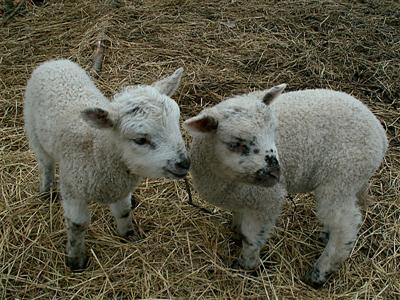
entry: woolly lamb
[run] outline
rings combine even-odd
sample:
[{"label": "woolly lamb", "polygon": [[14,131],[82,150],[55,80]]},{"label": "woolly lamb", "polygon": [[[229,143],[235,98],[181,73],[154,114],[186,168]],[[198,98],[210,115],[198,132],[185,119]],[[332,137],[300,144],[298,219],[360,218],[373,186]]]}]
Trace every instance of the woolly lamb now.
[{"label": "woolly lamb", "polygon": [[58,60],[44,63],[35,70],[27,84],[24,113],[25,128],[30,146],[36,155],[41,175],[40,192],[48,192],[52,186],[55,163],[59,163],[60,187],[67,230],[66,262],[73,272],[86,268],[87,261],[84,239],[90,220],[88,203],[93,200],[109,205],[117,225],[118,233],[122,236],[135,235],[135,229],[130,217],[131,203],[131,193],[141,181],[142,177],[160,177],[181,178],[187,174],[190,164],[181,134],[179,125],[180,111],[178,106],[170,97],[178,87],[183,69],[178,69],[170,76],[151,85],[132,86],[115,95],[112,103],[99,91],[84,70],[69,60]]},{"label": "woolly lamb", "polygon": [[316,287],[321,286],[349,255],[356,239],[361,214],[356,202],[367,190],[369,179],[380,165],[388,145],[384,129],[366,106],[348,94],[330,90],[306,90],[280,94],[287,85],[279,85],[263,92],[259,91],[231,98],[203,111],[197,116],[185,121],[185,127],[194,135],[191,150],[192,168],[191,172],[195,187],[202,197],[211,203],[233,212],[233,228],[242,238],[242,253],[236,264],[245,269],[252,269],[258,267],[260,248],[264,245],[279,214],[286,193],[313,192],[318,202],[317,214],[324,227],[321,236],[327,242],[324,251],[305,278],[306,282]]}]

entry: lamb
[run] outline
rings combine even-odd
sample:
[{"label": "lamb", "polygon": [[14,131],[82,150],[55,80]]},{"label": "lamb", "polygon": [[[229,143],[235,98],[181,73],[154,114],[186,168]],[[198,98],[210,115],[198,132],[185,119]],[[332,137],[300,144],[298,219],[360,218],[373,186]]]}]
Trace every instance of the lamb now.
[{"label": "lamb", "polygon": [[242,249],[240,257],[234,266],[252,270],[258,266],[260,249],[264,245],[279,214],[286,194],[313,192],[318,203],[317,216],[324,226],[321,235],[326,244],[324,251],[304,278],[307,283],[319,288],[349,255],[357,237],[358,227],[361,222],[361,214],[357,203],[367,191],[369,179],[381,164],[388,146],[385,131],[375,116],[358,100],[343,92],[320,89],[281,93],[287,85],[283,84],[264,91],[258,91],[228,99],[210,108],[206,108],[198,115],[187,120],[184,125],[192,134],[191,156],[192,164],[191,172],[194,185],[201,197],[213,204],[233,212],[232,228],[242,237]]},{"label": "lamb", "polygon": [[114,96],[112,103],[100,92],[84,70],[76,64],[68,60],[56,60],[43,63],[33,73],[27,85],[25,94],[24,113],[25,130],[32,150],[36,156],[41,176],[40,192],[49,192],[52,186],[55,164],[59,164],[60,181],[59,183],[67,230],[66,264],[73,271],[81,271],[86,267],[88,259],[85,250],[84,238],[90,221],[88,202],[93,201],[108,204],[116,221],[118,233],[123,236],[135,235],[135,229],[130,216],[132,192],[144,177],[157,177],[182,178],[187,174],[190,163],[181,133],[179,124],[180,112],[178,105],[169,97],[175,92],[179,85],[183,69],[178,69],[170,76],[149,85],[130,86]]}]

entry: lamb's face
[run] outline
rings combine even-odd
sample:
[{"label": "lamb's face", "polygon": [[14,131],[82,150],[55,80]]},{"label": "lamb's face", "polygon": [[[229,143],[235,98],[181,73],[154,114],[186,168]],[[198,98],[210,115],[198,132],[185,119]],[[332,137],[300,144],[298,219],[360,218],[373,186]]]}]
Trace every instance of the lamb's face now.
[{"label": "lamb's face", "polygon": [[254,93],[226,100],[212,108],[205,110],[197,116],[184,122],[186,126],[192,133],[205,135],[210,147],[210,154],[215,158],[213,170],[221,176],[231,180],[268,187],[279,182],[280,174],[280,168],[278,155],[275,143],[276,120],[269,106],[270,102],[282,92],[286,85],[281,85],[266,91],[258,100],[259,93]]},{"label": "lamb's face", "polygon": [[160,94],[155,88],[147,86],[148,87],[137,87],[129,92],[133,100],[124,102],[120,112],[119,129],[124,158],[130,170],[136,174],[149,177],[167,177],[178,178],[183,177],[187,174],[190,164],[183,139],[181,134],[179,122],[180,112],[178,105],[172,99],[165,95]]},{"label": "lamb's face", "polygon": [[275,119],[269,108],[260,102],[257,108],[252,108],[248,109],[236,107],[224,108],[219,112],[221,116],[218,122],[218,128],[215,133],[214,144],[214,153],[218,163],[215,170],[225,177],[238,181],[266,186],[271,186],[279,181],[280,173],[279,163],[277,151],[275,143]]},{"label": "lamb's face", "polygon": [[130,171],[134,174],[145,177],[160,177],[181,178],[185,176],[189,169],[190,163],[180,129],[180,111],[178,105],[169,97],[177,87],[182,72],[180,68],[173,75],[150,86],[133,86],[116,95],[107,116],[115,134],[116,142],[122,150],[123,159]]}]

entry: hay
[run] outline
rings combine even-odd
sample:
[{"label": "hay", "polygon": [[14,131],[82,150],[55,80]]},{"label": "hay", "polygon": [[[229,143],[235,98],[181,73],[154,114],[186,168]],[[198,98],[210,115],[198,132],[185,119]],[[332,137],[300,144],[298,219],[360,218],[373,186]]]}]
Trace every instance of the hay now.
[{"label": "hay", "polygon": [[[171,0],[119,1],[121,8],[113,8],[110,1],[47,1],[44,5],[34,6],[35,1],[25,1],[24,11],[15,15],[0,31],[0,196],[0,298],[43,299],[175,298],[353,299],[394,299],[400,297],[400,201],[400,131],[399,78],[400,6],[398,1],[278,1],[217,1]],[[289,90],[313,87],[328,87],[351,93],[364,101],[385,125],[390,141],[390,148],[382,167],[372,180],[370,193],[374,198],[367,212],[352,256],[322,290],[316,291],[301,283],[301,277],[322,250],[322,245],[316,242],[319,228],[315,217],[313,198],[306,195],[294,197],[295,206],[289,202],[272,237],[262,252],[263,266],[258,276],[229,269],[227,264],[238,255],[239,248],[228,240],[231,234],[227,226],[230,215],[226,212],[215,209],[213,215],[206,214],[188,205],[184,182],[161,180],[146,181],[136,193],[140,203],[134,214],[136,223],[141,227],[143,239],[135,243],[128,243],[117,237],[111,216],[107,208],[93,204],[92,222],[87,238],[91,264],[83,274],[71,274],[64,265],[64,245],[66,237],[59,199],[47,200],[37,196],[38,176],[37,165],[24,137],[22,115],[24,87],[31,72],[37,64],[51,58],[68,57],[90,70],[94,48],[100,36],[108,43],[101,75],[95,82],[107,96],[111,95],[123,85],[149,82],[183,65],[186,73],[176,98],[182,109],[183,118],[194,115],[205,105],[215,103],[229,95],[284,82],[289,83]],[[194,194],[194,201],[211,209],[198,196]]]}]

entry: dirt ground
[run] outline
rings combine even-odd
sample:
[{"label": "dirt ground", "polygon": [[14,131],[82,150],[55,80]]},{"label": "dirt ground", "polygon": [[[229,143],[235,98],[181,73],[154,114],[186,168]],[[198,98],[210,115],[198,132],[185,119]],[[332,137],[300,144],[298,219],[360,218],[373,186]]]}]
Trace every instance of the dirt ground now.
[{"label": "dirt ground", "polygon": [[[119,7],[114,7],[110,1],[27,1],[18,1],[20,9],[8,19],[10,11],[0,10],[0,152],[0,299],[129,299],[133,298],[230,299],[254,298],[269,299],[400,299],[400,24],[400,1],[324,1],[160,0],[120,1]],[[288,83],[288,90],[323,87],[345,91],[362,100],[378,117],[387,131],[390,147],[382,167],[371,180],[371,204],[366,212],[357,242],[350,258],[321,290],[314,290],[300,280],[324,248],[317,240],[320,227],[316,219],[313,196],[307,195],[294,195],[293,202],[288,202],[272,236],[262,252],[262,267],[258,275],[241,272],[229,268],[229,262],[238,255],[239,247],[230,241],[229,213],[209,206],[194,192],[194,201],[214,211],[211,215],[189,206],[183,181],[146,180],[135,193],[140,205],[132,214],[142,233],[141,241],[127,243],[117,236],[109,209],[96,204],[92,205],[92,222],[86,239],[91,263],[82,274],[71,274],[64,264],[65,230],[59,196],[51,200],[39,198],[37,164],[24,136],[22,114],[24,89],[31,72],[41,62],[55,58],[70,58],[89,70],[96,41],[105,38],[107,45],[101,76],[94,82],[109,97],[125,85],[151,82],[182,66],[185,70],[183,81],[175,97],[182,110],[182,120],[194,115],[204,107],[216,103],[229,96],[282,83]]]}]

